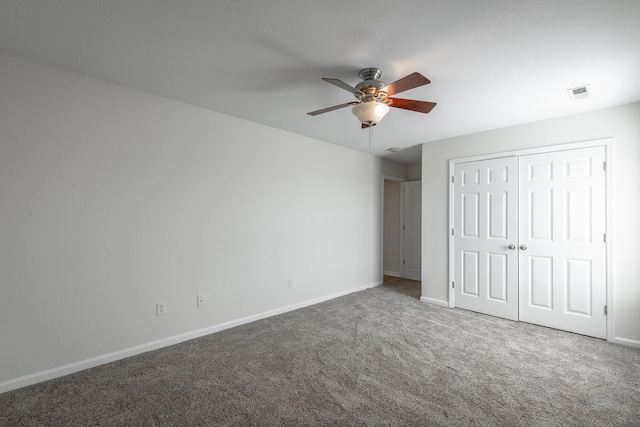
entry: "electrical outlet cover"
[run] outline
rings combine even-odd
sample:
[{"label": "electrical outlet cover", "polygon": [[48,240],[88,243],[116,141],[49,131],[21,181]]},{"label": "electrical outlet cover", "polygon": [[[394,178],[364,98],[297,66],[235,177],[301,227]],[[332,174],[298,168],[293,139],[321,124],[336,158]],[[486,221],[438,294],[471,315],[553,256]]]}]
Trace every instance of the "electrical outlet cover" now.
[{"label": "electrical outlet cover", "polygon": [[166,315],[166,302],[158,302],[156,306],[156,314],[157,316]]},{"label": "electrical outlet cover", "polygon": [[205,305],[206,303],[206,296],[204,295],[198,295],[197,300],[197,307],[201,307]]}]

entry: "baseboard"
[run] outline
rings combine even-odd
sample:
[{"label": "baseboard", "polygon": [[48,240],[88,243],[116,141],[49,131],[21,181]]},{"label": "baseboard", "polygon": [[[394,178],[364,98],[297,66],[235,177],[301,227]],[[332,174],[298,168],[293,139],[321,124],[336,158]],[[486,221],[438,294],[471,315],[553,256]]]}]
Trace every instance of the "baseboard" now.
[{"label": "baseboard", "polygon": [[9,380],[0,383],[0,394],[13,390],[53,379],[112,362],[186,341],[245,324],[317,304],[356,292],[380,286],[384,282],[380,281],[366,285],[276,309],[212,326],[162,339],[99,356]]},{"label": "baseboard", "polygon": [[628,346],[636,348],[640,348],[640,341],[624,338],[619,337],[615,337],[612,339],[608,341],[610,342]]},{"label": "baseboard", "polygon": [[396,277],[400,278],[401,276],[399,272],[385,271],[383,271],[383,274],[389,276]]},{"label": "baseboard", "polygon": [[423,303],[424,302],[442,307],[449,308],[449,302],[445,300],[442,300],[430,298],[422,296],[420,299]]}]

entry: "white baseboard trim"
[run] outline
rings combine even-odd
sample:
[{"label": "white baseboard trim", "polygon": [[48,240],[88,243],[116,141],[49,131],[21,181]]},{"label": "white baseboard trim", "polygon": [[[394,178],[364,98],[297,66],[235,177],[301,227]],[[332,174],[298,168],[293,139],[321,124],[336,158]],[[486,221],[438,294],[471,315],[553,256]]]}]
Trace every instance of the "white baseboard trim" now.
[{"label": "white baseboard trim", "polygon": [[401,277],[399,272],[385,271],[383,271],[383,274],[389,276],[396,277],[400,278]]},{"label": "white baseboard trim", "polygon": [[637,348],[640,348],[640,341],[624,338],[619,337],[615,337],[612,339],[608,341],[610,342]]},{"label": "white baseboard trim", "polygon": [[53,379],[112,362],[186,341],[245,324],[310,306],[343,296],[382,285],[382,281],[366,285],[276,309],[196,330],[132,347],[76,362],[9,380],[0,383],[0,394],[13,390]]},{"label": "white baseboard trim", "polygon": [[420,301],[434,305],[442,307],[449,308],[449,302],[445,300],[442,300],[430,298],[422,296],[421,295],[420,300]]}]

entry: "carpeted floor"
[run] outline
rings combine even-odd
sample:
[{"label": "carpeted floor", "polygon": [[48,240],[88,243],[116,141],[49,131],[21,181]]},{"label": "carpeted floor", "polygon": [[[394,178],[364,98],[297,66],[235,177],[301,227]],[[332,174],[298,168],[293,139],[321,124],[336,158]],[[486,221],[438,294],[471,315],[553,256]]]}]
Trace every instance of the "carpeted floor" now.
[{"label": "carpeted floor", "polygon": [[0,425],[108,425],[171,426],[216,425],[231,426],[266,425],[473,426],[640,426],[640,350],[582,336],[459,310],[440,308],[419,302],[419,282],[393,280],[386,285],[141,355],[0,395]]}]

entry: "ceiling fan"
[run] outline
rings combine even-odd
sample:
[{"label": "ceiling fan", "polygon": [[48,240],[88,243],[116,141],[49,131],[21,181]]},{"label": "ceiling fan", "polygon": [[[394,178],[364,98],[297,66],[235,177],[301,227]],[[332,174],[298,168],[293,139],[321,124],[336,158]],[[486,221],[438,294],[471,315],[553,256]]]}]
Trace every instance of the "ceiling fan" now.
[{"label": "ceiling fan", "polygon": [[379,80],[382,74],[379,68],[365,68],[360,71],[359,76],[363,80],[354,87],[338,79],[330,78],[321,78],[325,81],[350,92],[354,94],[358,100],[306,113],[309,115],[314,116],[353,105],[352,112],[360,120],[362,129],[374,126],[389,112],[389,107],[400,108],[427,114],[435,107],[437,103],[391,97],[401,92],[428,84],[431,81],[417,72],[408,75],[388,85]]}]

